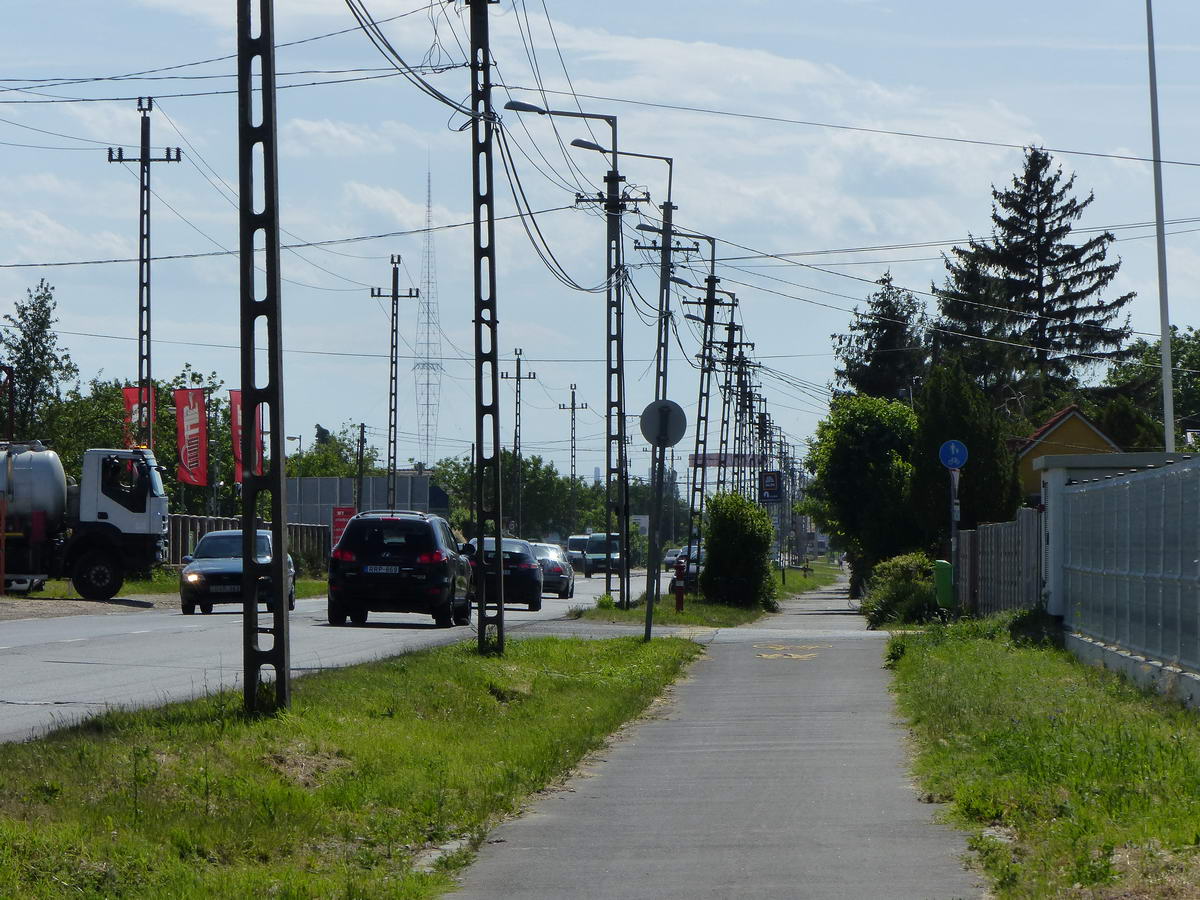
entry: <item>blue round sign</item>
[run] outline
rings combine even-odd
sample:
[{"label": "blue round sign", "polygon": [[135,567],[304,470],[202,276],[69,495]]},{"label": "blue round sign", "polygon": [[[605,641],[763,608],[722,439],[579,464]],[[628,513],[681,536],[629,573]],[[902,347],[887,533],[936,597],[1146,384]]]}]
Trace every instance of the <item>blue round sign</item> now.
[{"label": "blue round sign", "polygon": [[939,459],[944,466],[950,469],[961,469],[968,459],[968,450],[962,442],[957,440],[948,440],[941,445],[939,452]]}]

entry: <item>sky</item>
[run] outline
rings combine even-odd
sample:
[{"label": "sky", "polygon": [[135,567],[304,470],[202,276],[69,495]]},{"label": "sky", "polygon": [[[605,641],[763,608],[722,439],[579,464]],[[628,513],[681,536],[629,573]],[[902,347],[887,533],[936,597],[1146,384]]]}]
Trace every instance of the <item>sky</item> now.
[{"label": "sky", "polygon": [[[773,420],[799,445],[822,418],[835,363],[831,344],[885,272],[927,302],[949,246],[990,231],[991,186],[1009,183],[1030,143],[1049,148],[1082,195],[1096,194],[1077,228],[1114,228],[1122,267],[1110,293],[1136,292],[1131,325],[1152,338],[1159,328],[1150,147],[1145,7],[1136,1],[963,3],[948,0],[788,2],[502,0],[491,8],[496,109],[511,99],[618,116],[621,150],[673,157],[676,226],[717,238],[721,287],[738,294],[744,333],[767,368],[761,387]],[[182,162],[153,165],[153,255],[217,254],[153,262],[154,376],[168,379],[188,363],[238,386],[238,291],[236,248],[236,105],[234,4],[197,0],[130,0],[107,5],[49,0],[6,9],[0,104],[0,315],[43,277],[55,286],[61,337],[85,377],[136,378],[137,274],[135,262],[87,262],[137,257],[137,169],[106,161],[109,145],[137,154],[137,96],[154,96],[152,145],[182,148]],[[470,132],[463,117],[397,77],[340,0],[297,0],[276,5],[276,43],[279,80],[278,107],[281,219],[284,243],[342,242],[284,253],[284,432],[310,442],[315,428],[362,422],[382,454],[386,444],[388,317],[368,288],[390,285],[390,255],[402,256],[401,289],[421,283],[428,177],[436,227],[471,221]],[[496,248],[502,370],[514,373],[513,349],[524,353],[522,448],[569,469],[569,385],[577,384],[580,475],[604,465],[604,295],[573,290],[551,276],[516,218],[498,222]],[[1200,5],[1161,0],[1155,9],[1166,219],[1169,281],[1173,324],[1195,327],[1200,230],[1190,199],[1200,182],[1196,115]],[[605,158],[567,145],[577,137],[607,143],[606,126],[591,132],[582,121],[501,112],[518,176],[548,245],[577,285],[604,281],[604,221],[574,194],[602,189]],[[443,374],[434,458],[466,454],[474,435],[471,228],[446,226],[434,235]],[[424,77],[455,101],[469,97],[466,12],[461,1],[364,0],[402,58],[442,69]],[[637,222],[655,223],[667,184],[660,161],[624,158],[621,174],[650,200],[626,216],[626,258],[636,290],[652,303],[657,295],[657,261],[634,246]],[[626,319],[627,411],[637,414],[652,397],[654,328],[644,306],[631,297]],[[418,457],[415,383],[416,306],[401,301],[399,459]],[[692,416],[696,407],[698,338],[679,303],[698,294],[680,289],[668,392]],[[512,217],[515,202],[497,154],[496,214]],[[631,474],[644,473],[650,455],[632,420]],[[512,440],[513,380],[501,382],[504,444]],[[679,256],[677,275],[700,284],[704,260]],[[156,75],[60,84],[162,68]]]}]

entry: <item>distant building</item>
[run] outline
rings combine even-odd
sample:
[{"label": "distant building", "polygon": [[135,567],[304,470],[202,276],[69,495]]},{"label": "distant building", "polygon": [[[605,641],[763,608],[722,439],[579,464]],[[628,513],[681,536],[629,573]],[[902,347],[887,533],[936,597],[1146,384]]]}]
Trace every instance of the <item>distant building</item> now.
[{"label": "distant building", "polygon": [[1073,404],[1056,413],[1029,436],[1015,443],[1022,495],[1027,498],[1041,496],[1041,476],[1034,468],[1034,460],[1047,455],[1067,455],[1121,453],[1121,449]]}]

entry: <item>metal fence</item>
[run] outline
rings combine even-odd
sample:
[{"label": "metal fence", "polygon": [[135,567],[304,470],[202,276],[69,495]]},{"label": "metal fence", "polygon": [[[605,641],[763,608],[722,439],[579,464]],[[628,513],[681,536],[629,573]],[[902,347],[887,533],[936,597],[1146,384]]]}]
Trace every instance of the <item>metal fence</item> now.
[{"label": "metal fence", "polygon": [[976,530],[967,530],[960,532],[956,563],[958,574],[958,600],[960,607],[977,615],[987,615],[1007,610],[1036,608],[1041,602],[1041,525],[1038,511],[1030,508],[1018,509],[1015,521],[982,525]]},{"label": "metal fence", "polygon": [[[211,531],[235,529],[241,529],[241,518],[170,514],[169,519],[169,562],[174,565],[182,565],[182,556],[190,554],[201,537]],[[304,557],[314,557],[322,560],[327,559],[331,549],[330,536],[330,526],[292,523],[287,523],[289,551],[295,560]],[[262,528],[270,528],[270,523],[263,523]]]},{"label": "metal fence", "polygon": [[1099,641],[1194,670],[1200,669],[1200,473],[1200,464],[1185,463],[1065,487],[1065,543],[1063,555],[1064,625]]}]

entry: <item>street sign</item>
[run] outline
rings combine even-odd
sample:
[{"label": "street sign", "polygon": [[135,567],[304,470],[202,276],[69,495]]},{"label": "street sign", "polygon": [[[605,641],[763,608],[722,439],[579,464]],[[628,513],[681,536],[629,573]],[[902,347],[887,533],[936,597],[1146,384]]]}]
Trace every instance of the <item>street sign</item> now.
[{"label": "street sign", "polygon": [[759,472],[759,503],[776,503],[782,501],[782,472],[775,470],[769,470]]},{"label": "street sign", "polygon": [[686,416],[682,408],[674,401],[663,399],[649,403],[641,414],[640,425],[643,436],[652,446],[670,447],[678,443],[684,436],[687,426]]},{"label": "street sign", "polygon": [[948,440],[941,445],[939,452],[939,459],[946,468],[954,470],[961,469],[968,459],[968,450],[962,442],[957,440]]}]

